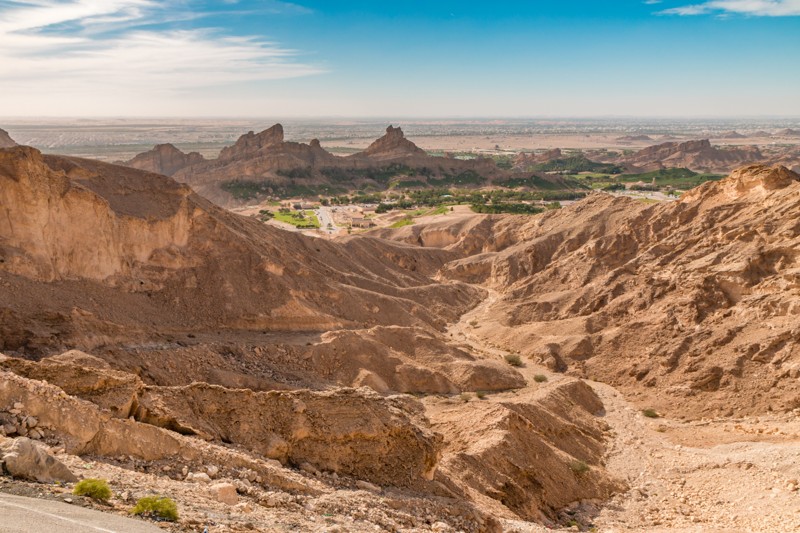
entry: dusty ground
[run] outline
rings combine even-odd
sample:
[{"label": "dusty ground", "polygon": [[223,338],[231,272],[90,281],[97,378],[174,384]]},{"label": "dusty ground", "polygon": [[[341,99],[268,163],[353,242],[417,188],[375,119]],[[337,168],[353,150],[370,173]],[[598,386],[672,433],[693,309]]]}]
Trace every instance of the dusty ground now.
[{"label": "dusty ground", "polygon": [[[689,422],[667,418],[648,418],[642,414],[642,407],[629,402],[613,387],[600,383],[588,382],[605,404],[605,420],[611,427],[613,436],[606,464],[610,474],[623,480],[630,486],[630,490],[596,506],[588,502],[573,509],[575,522],[602,532],[667,531],[694,532],[755,532],[800,531],[800,413],[735,419],[722,418]],[[491,291],[486,301],[462,317],[449,331],[454,339],[468,344],[487,357],[501,358],[510,353],[475,333],[474,323],[485,320],[498,295]],[[520,370],[530,385],[535,386],[534,375],[544,375],[551,384],[566,377],[526,361]],[[517,532],[540,532],[548,529],[533,524],[505,521],[506,530]],[[492,402],[501,401],[516,392],[487,395],[482,401]]]}]

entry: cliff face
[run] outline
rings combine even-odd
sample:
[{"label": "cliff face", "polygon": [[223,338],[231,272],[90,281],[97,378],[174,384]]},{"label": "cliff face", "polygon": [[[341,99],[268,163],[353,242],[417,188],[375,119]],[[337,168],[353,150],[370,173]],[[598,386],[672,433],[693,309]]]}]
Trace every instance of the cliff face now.
[{"label": "cliff face", "polygon": [[204,162],[205,158],[201,154],[194,152],[186,154],[171,144],[162,144],[154,147],[151,151],[140,154],[123,164],[129,167],[165,175],[172,176],[181,169]]},{"label": "cliff face", "polygon": [[[137,183],[124,176],[116,186],[116,194],[103,198],[96,193],[104,184],[88,169],[79,167],[69,160],[47,157],[27,146],[0,151],[0,205],[4,206],[6,217],[0,217],[0,232],[5,269],[34,279],[51,280],[66,278],[81,278],[99,280],[136,276],[139,269],[158,251],[167,254],[187,244],[193,209],[188,200],[191,191],[165,178],[152,174],[142,175]],[[157,197],[147,195],[147,189],[158,190]]]},{"label": "cliff face", "polygon": [[0,129],[0,148],[8,148],[13,147],[18,145],[9,135],[4,129]]}]

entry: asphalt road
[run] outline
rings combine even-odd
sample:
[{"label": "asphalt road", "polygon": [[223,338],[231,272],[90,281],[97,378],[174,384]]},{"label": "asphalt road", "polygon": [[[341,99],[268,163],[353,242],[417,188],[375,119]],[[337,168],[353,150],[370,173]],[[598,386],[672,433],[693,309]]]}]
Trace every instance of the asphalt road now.
[{"label": "asphalt road", "polygon": [[131,519],[108,513],[104,513],[60,502],[9,495],[0,493],[0,533],[41,533],[45,532],[60,533],[163,533],[163,530],[140,520]]},{"label": "asphalt road", "polygon": [[[317,209],[316,213],[321,225],[321,230],[330,233],[335,233],[338,228],[333,220],[333,215],[329,207],[322,206]],[[331,229],[328,229],[328,224],[331,224]]]}]

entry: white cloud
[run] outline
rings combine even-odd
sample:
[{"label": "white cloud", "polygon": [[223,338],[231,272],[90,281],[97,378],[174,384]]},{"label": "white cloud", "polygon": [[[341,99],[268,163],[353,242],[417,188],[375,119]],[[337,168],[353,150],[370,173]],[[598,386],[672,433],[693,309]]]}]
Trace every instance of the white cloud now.
[{"label": "white cloud", "polygon": [[709,14],[728,15],[739,15],[773,17],[792,16],[800,16],[800,0],[715,0],[702,3],[667,9],[659,13],[666,15],[680,15],[684,16]]},{"label": "white cloud", "polygon": [[[165,22],[197,18],[185,0],[19,0],[8,2],[0,0],[0,85],[2,89],[0,111],[12,115],[20,103],[37,102],[46,112],[77,105],[76,113],[85,114],[81,106],[96,104],[112,108],[116,103],[162,104],[169,99],[175,101],[199,89],[254,81],[291,78],[321,73],[323,69],[298,59],[298,52],[254,36],[229,36],[214,28],[180,29]],[[281,3],[271,2],[269,13],[280,7]]]}]

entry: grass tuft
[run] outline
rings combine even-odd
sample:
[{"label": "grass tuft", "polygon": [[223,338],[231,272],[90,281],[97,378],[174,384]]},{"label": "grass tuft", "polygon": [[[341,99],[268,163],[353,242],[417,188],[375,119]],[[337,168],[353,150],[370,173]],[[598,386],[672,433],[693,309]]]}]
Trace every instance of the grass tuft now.
[{"label": "grass tuft", "polygon": [[87,478],[77,483],[73,491],[73,494],[79,496],[86,496],[94,500],[102,501],[106,501],[110,499],[112,495],[112,492],[106,480],[101,479]]},{"label": "grass tuft", "polygon": [[171,499],[166,497],[151,496],[145,497],[138,500],[135,507],[131,511],[132,514],[160,521],[167,521],[174,522],[178,520],[177,504]]}]

